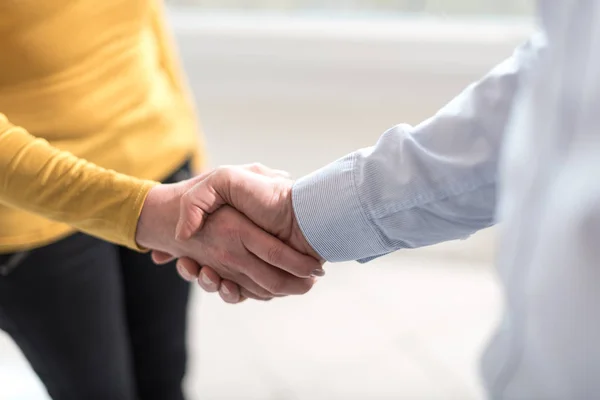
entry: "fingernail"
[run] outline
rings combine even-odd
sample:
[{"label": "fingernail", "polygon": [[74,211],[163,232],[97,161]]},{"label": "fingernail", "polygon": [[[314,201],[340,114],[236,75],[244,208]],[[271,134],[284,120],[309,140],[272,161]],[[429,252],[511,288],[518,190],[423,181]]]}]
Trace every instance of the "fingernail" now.
[{"label": "fingernail", "polygon": [[207,274],[203,273],[201,273],[201,279],[203,283],[207,285],[214,286],[215,284],[216,283],[212,281]]},{"label": "fingernail", "polygon": [[223,294],[227,296],[230,295],[230,292],[228,288],[224,285],[222,285],[221,288]]},{"label": "fingernail", "polygon": [[311,274],[311,276],[318,277],[323,277],[325,275],[325,271],[322,269],[315,269]]},{"label": "fingernail", "polygon": [[189,282],[191,282],[195,280],[195,277],[194,277],[178,262],[176,265],[178,271],[182,278]]}]

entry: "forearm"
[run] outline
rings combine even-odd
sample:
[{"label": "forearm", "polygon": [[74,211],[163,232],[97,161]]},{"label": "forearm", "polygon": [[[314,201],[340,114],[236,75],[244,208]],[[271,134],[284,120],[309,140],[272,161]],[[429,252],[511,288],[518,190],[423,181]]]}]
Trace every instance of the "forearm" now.
[{"label": "forearm", "polygon": [[66,223],[80,230],[109,241],[136,248],[135,237],[137,222],[146,196],[155,183],[136,179],[113,171],[107,170],[55,148],[44,140],[32,136],[23,129],[12,125],[0,113],[0,202],[11,207],[22,209],[58,221]]},{"label": "forearm", "polygon": [[505,130],[520,81],[535,60],[541,43],[531,41],[522,47],[509,59],[497,67],[481,80],[469,87],[433,117],[417,126],[399,125],[387,131],[375,146],[355,152],[298,181],[293,189],[294,207],[299,224],[311,245],[328,261],[338,261],[373,258],[402,248],[419,247],[465,237],[480,229],[490,226],[494,222],[497,166]]}]

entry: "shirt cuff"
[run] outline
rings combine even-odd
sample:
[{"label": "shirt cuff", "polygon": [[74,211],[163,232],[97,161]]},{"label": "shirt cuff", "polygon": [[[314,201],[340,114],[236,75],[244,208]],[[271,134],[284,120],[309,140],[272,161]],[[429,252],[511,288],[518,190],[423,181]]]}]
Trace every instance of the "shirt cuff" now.
[{"label": "shirt cuff", "polygon": [[331,262],[338,262],[354,260],[368,261],[389,252],[383,244],[374,224],[370,222],[362,207],[354,182],[354,173],[355,155],[351,154],[317,171],[298,180],[294,185],[292,192],[292,198],[295,215],[299,225],[306,239],[313,249],[325,260]]}]

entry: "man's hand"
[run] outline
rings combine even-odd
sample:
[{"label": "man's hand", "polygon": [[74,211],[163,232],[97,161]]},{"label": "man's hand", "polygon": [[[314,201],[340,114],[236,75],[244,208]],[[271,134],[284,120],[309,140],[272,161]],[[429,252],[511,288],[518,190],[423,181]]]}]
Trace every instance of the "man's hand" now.
[{"label": "man's hand", "polygon": [[248,217],[257,225],[276,236],[297,250],[318,259],[321,257],[313,250],[304,237],[298,225],[294,214],[292,200],[292,189],[293,181],[276,175],[266,173],[267,168],[257,163],[249,167],[239,166],[228,166],[218,168],[204,176],[190,189],[181,198],[180,217],[177,227],[176,234],[177,240],[187,240],[196,232],[200,230],[208,215],[214,212],[224,205],[230,205]]},{"label": "man's hand", "polygon": [[[293,182],[276,174],[269,173],[269,169],[257,164],[251,166],[239,167],[231,166],[219,168],[207,174],[182,196],[180,210],[181,214],[177,227],[177,239],[181,241],[189,240],[207,222],[213,218],[206,218],[222,206],[227,204],[232,206],[252,220],[256,225],[273,234],[295,249],[316,259],[321,258],[307,242],[299,227],[294,214],[291,194]],[[237,297],[240,293],[239,288],[217,271],[208,267],[200,268],[188,260],[179,263],[193,275],[200,273],[199,284],[207,291],[220,290],[222,298]],[[310,272],[314,276],[321,276],[325,273],[320,267]]]},{"label": "man's hand", "polygon": [[[180,212],[180,206],[186,203],[180,199],[201,177],[188,181],[171,185],[159,185],[152,189],[145,202],[138,224],[136,239],[140,246],[170,254],[176,257],[188,257],[195,260],[202,265],[210,265],[220,276],[233,282],[241,287],[240,295],[260,299],[268,299],[276,295],[303,294],[313,286],[312,272],[320,267],[320,263],[313,258],[299,253],[256,226],[240,213],[229,207],[225,207],[214,213],[201,232],[185,241],[175,240],[175,231]],[[183,271],[179,262],[180,272],[184,277],[187,270]]]}]

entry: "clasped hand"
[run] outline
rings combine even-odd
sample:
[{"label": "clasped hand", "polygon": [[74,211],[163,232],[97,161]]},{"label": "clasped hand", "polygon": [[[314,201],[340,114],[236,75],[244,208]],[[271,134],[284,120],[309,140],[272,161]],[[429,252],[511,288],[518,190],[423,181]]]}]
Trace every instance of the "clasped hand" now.
[{"label": "clasped hand", "polygon": [[179,274],[186,280],[197,281],[203,289],[210,292],[218,292],[225,302],[237,303],[249,298],[260,300],[269,300],[275,297],[304,294],[310,290],[315,282],[315,278],[324,274],[321,259],[304,238],[294,215],[291,195],[292,183],[283,172],[269,169],[259,164],[221,167],[184,182],[158,185],[150,191],[140,215],[136,236],[137,244],[151,250],[154,261],[161,264],[178,257],[177,267]]}]

